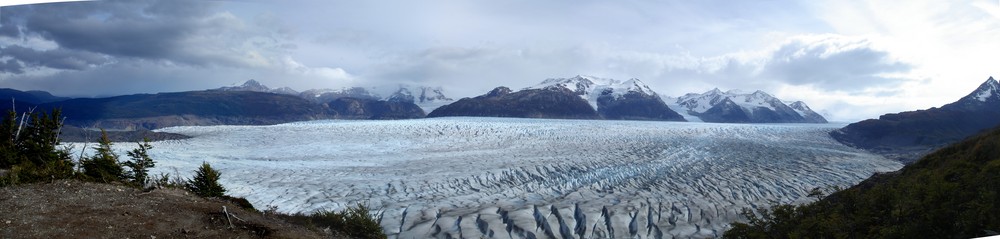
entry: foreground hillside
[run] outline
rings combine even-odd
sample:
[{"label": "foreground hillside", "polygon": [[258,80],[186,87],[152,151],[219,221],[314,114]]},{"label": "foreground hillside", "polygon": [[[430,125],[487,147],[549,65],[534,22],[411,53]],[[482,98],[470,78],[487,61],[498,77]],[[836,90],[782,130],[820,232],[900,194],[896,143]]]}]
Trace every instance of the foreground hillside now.
[{"label": "foreground hillside", "polygon": [[725,235],[731,238],[788,238],[792,237],[815,238],[963,238],[996,235],[1000,232],[1000,128],[995,128],[989,132],[968,139],[937,151],[895,173],[875,176],[854,187],[833,194],[815,203],[800,207],[780,206],[763,220],[751,221],[750,225],[738,224]]},{"label": "foreground hillside", "polygon": [[[161,189],[145,192],[128,186],[83,182],[72,180],[63,180],[50,183],[32,184],[0,188],[0,238],[61,238],[65,237],[86,238],[316,238],[324,238],[322,234],[298,226],[267,218],[258,212],[250,212],[230,203],[214,199],[201,198],[180,189]],[[233,229],[229,229],[229,223],[223,211],[223,206],[231,214],[240,219],[232,218]]]}]

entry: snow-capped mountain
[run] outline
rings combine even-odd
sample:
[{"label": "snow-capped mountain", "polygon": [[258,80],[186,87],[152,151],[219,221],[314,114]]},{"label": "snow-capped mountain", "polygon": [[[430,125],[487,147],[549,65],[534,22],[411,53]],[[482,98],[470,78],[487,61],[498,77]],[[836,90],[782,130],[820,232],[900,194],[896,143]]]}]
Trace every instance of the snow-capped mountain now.
[{"label": "snow-capped mountain", "polygon": [[602,95],[611,95],[618,99],[628,92],[636,92],[645,95],[658,95],[638,79],[633,78],[624,82],[613,79],[579,75],[571,78],[553,78],[547,79],[537,85],[526,88],[529,89],[543,89],[556,87],[568,89],[589,102],[595,109],[599,108],[597,104],[597,99]]},{"label": "snow-capped mountain", "polygon": [[381,100],[397,102],[407,102],[416,104],[426,112],[429,112],[436,108],[455,101],[451,98],[446,96],[443,89],[439,87],[415,86],[400,85],[398,89],[387,97],[383,97],[374,87],[346,87],[339,89],[311,89],[299,92],[287,87],[272,89],[255,80],[251,79],[241,85],[224,87],[214,89],[221,91],[246,91],[263,92],[298,96],[305,99],[318,103],[327,103],[340,98],[354,98],[368,100]]},{"label": "snow-capped mountain", "polygon": [[525,89],[567,89],[588,102],[603,118],[608,119],[660,120],[684,121],[683,117],[676,112],[670,109],[657,93],[639,79],[630,79],[623,82],[612,79],[578,75],[570,78],[550,78],[537,85]]},{"label": "snow-capped mountain", "polygon": [[262,92],[279,94],[294,95],[298,95],[298,92],[288,87],[284,87],[276,89],[272,89],[266,86],[255,80],[251,79],[242,84],[243,85],[235,86],[223,87],[214,89],[220,91],[245,91]]},{"label": "snow-capped mountain", "polygon": [[441,106],[454,102],[455,100],[444,95],[442,87],[425,87],[427,86],[412,87],[404,85],[400,85],[398,89],[388,97],[385,99],[388,101],[403,102],[410,102],[418,105],[426,112],[430,112]]},{"label": "snow-capped mountain", "polygon": [[327,103],[336,99],[343,98],[352,98],[372,100],[379,100],[383,99],[380,95],[371,92],[367,89],[362,87],[347,87],[335,90],[331,89],[313,89],[305,91],[299,94],[300,97],[320,103]]},{"label": "snow-capped mountain", "polygon": [[1000,104],[1000,84],[992,77],[990,77],[972,92],[966,96],[955,102],[945,106],[946,107],[952,107],[975,108],[987,105],[995,105]]},{"label": "snow-capped mountain", "polygon": [[789,106],[808,121],[815,122],[826,122],[825,118],[821,116],[821,115],[814,111],[803,102],[801,101],[796,101],[788,105]]},{"label": "snow-capped mountain", "polygon": [[751,123],[827,123],[824,118],[810,109],[804,102],[798,101],[789,106],[771,95],[759,90],[748,94],[738,90],[732,90],[724,92],[717,88],[701,94],[690,93],[675,99],[675,105],[689,115],[697,117],[703,121],[708,122]]}]

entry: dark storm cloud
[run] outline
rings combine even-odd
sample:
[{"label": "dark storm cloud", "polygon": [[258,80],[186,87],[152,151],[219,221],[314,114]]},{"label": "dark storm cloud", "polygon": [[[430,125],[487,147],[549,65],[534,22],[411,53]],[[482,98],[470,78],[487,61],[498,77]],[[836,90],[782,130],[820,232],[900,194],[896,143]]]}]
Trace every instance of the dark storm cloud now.
[{"label": "dark storm cloud", "polygon": [[20,26],[14,21],[15,17],[14,16],[19,12],[8,10],[14,7],[0,7],[0,36],[3,36],[15,38],[20,37]]},{"label": "dark storm cloud", "polygon": [[[104,55],[114,59],[160,61],[197,66],[245,66],[265,64],[258,49],[247,49],[245,42],[262,35],[266,38],[263,42],[281,42],[274,34],[269,35],[263,30],[245,22],[231,14],[214,10],[216,1],[159,0],[155,1],[107,1],[33,5],[18,9],[20,14],[13,16],[4,16],[3,34],[11,35],[17,32],[29,37],[38,37],[56,43],[59,49],[45,54],[7,54],[27,65],[37,65],[60,69],[78,69],[96,59],[92,55]],[[70,59],[61,59],[69,54],[76,55]],[[280,51],[277,47],[266,50]],[[37,59],[46,56],[54,57],[46,59]],[[84,53],[90,53],[89,57],[83,57]]]},{"label": "dark storm cloud", "polygon": [[[106,57],[99,54],[83,51],[70,50],[62,48],[51,50],[40,51],[15,45],[7,47],[0,47],[0,57],[9,57],[13,59],[8,60],[8,64],[16,59],[22,63],[27,67],[45,67],[64,70],[81,70],[106,63],[109,61]],[[21,73],[19,68],[15,69],[19,71],[5,71],[12,73]]]},{"label": "dark storm cloud", "polygon": [[20,74],[24,72],[23,69],[22,65],[17,61],[12,59],[10,59],[6,61],[0,61],[0,73],[4,73],[5,72],[9,73]]},{"label": "dark storm cloud", "polygon": [[809,85],[828,90],[857,91],[876,86],[896,85],[902,83],[901,79],[885,76],[888,74],[909,72],[913,66],[892,59],[888,52],[872,48],[869,42],[862,40],[828,39],[814,41],[795,40],[782,46],[771,55],[769,60],[762,70],[762,78],[769,78],[793,85]]}]

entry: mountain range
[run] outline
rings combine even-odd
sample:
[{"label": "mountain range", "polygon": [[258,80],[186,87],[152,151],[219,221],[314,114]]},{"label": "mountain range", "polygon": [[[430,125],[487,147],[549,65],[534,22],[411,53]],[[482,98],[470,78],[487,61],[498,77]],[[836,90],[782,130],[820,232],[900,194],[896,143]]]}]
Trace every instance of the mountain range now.
[{"label": "mountain range", "polygon": [[707,122],[742,123],[827,123],[826,119],[812,110],[802,101],[797,101],[787,104],[771,95],[759,90],[747,94],[737,90],[732,90],[724,92],[717,88],[700,94],[690,93],[674,99],[674,107],[679,111],[691,116],[696,117],[702,121]]},{"label": "mountain range", "polygon": [[216,91],[243,91],[264,92],[278,94],[291,95],[295,96],[318,103],[325,103],[342,98],[351,98],[380,101],[378,100],[406,103],[413,103],[417,105],[426,112],[428,112],[442,105],[450,103],[454,101],[453,99],[445,96],[441,87],[429,87],[425,86],[413,87],[404,85],[400,85],[398,89],[387,97],[383,97],[379,94],[374,92],[368,88],[362,87],[347,87],[339,89],[312,89],[299,92],[287,87],[273,89],[266,86],[255,80],[251,79],[240,85],[217,88]]},{"label": "mountain range", "polygon": [[0,90],[0,97],[13,99],[13,104],[0,104],[0,110],[14,108],[19,112],[47,112],[53,109],[62,109],[66,125],[86,129],[100,128],[122,130],[147,130],[173,126],[206,125],[258,125],[283,123],[297,121],[323,119],[397,119],[422,118],[426,115],[421,108],[412,102],[383,100],[367,96],[358,97],[344,96],[337,98],[326,95],[332,100],[320,102],[326,98],[314,97],[302,97],[302,94],[288,88],[271,89],[255,81],[251,80],[237,87],[226,87],[210,90],[149,94],[138,94],[99,98],[59,98],[45,92],[26,92],[10,89]]},{"label": "mountain range", "polygon": [[[799,100],[787,105],[780,100],[762,91],[745,94],[735,91],[723,92],[717,89],[701,94],[690,93],[678,98],[663,98],[639,79],[631,79],[624,81],[588,76],[576,76],[569,78],[558,78],[546,79],[539,84],[519,91],[499,94],[506,91],[499,88],[495,89],[488,94],[472,98],[466,98],[431,112],[427,117],[458,116],[531,117],[552,118],[589,118],[631,120],[697,121],[727,123],[827,123],[825,119]],[[575,96],[591,107],[585,110],[576,100],[567,100],[566,96]],[[521,108],[531,105],[530,114],[514,114]],[[596,116],[588,116],[590,111],[596,112]],[[522,100],[522,96],[531,98]]]},{"label": "mountain range", "polygon": [[877,119],[870,119],[854,123],[830,133],[832,137],[845,144],[869,150],[907,163],[911,162],[936,149],[955,142],[1000,124],[1000,84],[991,76],[976,89],[967,95],[952,103],[939,107],[922,110],[895,113],[882,115]]},{"label": "mountain range", "polygon": [[313,89],[300,92],[287,87],[270,88],[253,79],[239,85],[200,91],[128,95],[100,98],[69,98],[57,97],[42,91],[21,91],[10,89],[0,89],[0,97],[13,99],[12,105],[0,104],[0,108],[16,107],[22,112],[32,108],[46,109],[62,108],[67,125],[83,128],[134,129],[154,129],[171,126],[233,124],[272,124],[303,120],[326,119],[400,119],[449,116],[484,116],[507,117],[634,120],[691,121],[757,123],[792,122],[826,122],[801,101],[788,105],[765,93],[740,94],[735,91],[723,92],[715,90],[700,94],[690,94],[677,98],[662,97],[638,78],[624,81],[588,76],[577,76],[569,78],[555,78],[543,80],[540,84],[515,91],[505,87],[499,87],[484,95],[456,101],[446,96],[441,88],[401,86],[384,98],[372,88],[354,87],[338,89]]}]

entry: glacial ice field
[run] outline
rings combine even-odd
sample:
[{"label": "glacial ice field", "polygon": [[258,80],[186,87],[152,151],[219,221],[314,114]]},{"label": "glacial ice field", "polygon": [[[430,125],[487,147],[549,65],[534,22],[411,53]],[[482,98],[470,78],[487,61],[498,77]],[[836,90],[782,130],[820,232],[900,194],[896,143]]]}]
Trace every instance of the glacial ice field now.
[{"label": "glacial ice field", "polygon": [[[189,177],[204,160],[222,172],[221,182],[232,196],[245,197],[259,209],[272,205],[284,212],[312,212],[318,210],[337,210],[362,202],[378,210],[384,230],[392,238],[624,238],[719,237],[733,220],[739,220],[741,208],[769,206],[772,202],[799,203],[808,201],[807,192],[814,187],[851,186],[877,172],[901,169],[902,164],[837,143],[826,134],[841,125],[825,124],[712,124],[704,123],[484,118],[436,118],[430,119],[386,121],[313,121],[264,126],[171,127],[159,131],[190,135],[191,139],[155,142],[151,155],[158,162],[152,173],[167,173]],[[123,156],[135,143],[117,143],[116,148]]]}]

